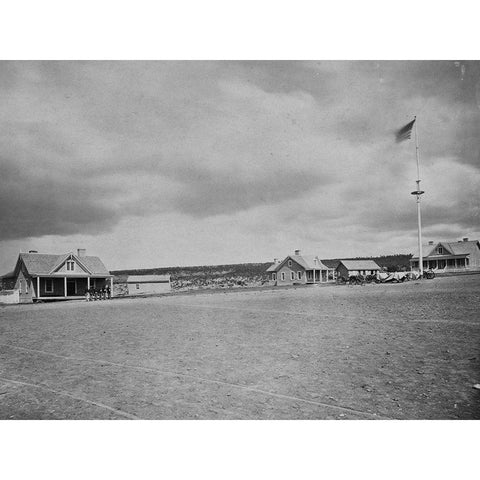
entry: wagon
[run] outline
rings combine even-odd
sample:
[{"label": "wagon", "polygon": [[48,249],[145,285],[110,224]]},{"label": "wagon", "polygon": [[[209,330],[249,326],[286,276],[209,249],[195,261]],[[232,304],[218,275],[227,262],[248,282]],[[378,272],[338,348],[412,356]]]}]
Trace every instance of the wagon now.
[{"label": "wagon", "polygon": [[[414,271],[408,272],[378,272],[376,279],[376,283],[400,283],[411,280],[416,280],[420,278],[420,272]],[[423,272],[423,278],[427,279],[431,279],[435,278],[435,274],[432,270],[428,270]]]}]

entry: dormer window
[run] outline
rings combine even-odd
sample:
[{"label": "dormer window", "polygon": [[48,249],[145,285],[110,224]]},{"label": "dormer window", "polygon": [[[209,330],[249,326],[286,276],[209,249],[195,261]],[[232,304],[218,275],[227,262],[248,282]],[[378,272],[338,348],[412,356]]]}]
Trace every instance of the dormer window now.
[{"label": "dormer window", "polygon": [[74,271],[75,267],[75,262],[71,260],[70,260],[66,262],[66,267],[67,271]]},{"label": "dormer window", "polygon": [[444,247],[438,247],[438,254],[442,254],[444,253],[443,248]]}]

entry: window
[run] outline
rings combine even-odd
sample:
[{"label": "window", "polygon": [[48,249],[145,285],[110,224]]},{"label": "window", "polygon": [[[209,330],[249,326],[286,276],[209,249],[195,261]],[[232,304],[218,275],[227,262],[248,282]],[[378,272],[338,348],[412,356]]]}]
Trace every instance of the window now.
[{"label": "window", "polygon": [[281,272],[281,280],[284,281],[285,281],[285,272]]},{"label": "window", "polygon": [[74,271],[75,263],[75,262],[70,260],[66,262],[66,267],[67,271]]},{"label": "window", "polygon": [[26,280],[25,283],[25,293],[28,294],[29,284],[28,280]]},{"label": "window", "polygon": [[276,273],[272,273],[272,280],[276,280]]},{"label": "window", "polygon": [[22,294],[23,280],[19,280],[19,293]]},{"label": "window", "polygon": [[53,279],[46,279],[45,282],[45,292],[48,293],[53,293]]},{"label": "window", "polygon": [[298,280],[301,280],[302,276],[302,272],[300,270],[299,272],[298,270],[297,275]]},{"label": "window", "polygon": [[443,251],[443,247],[438,247],[438,254],[443,254],[444,252]]},{"label": "window", "polygon": [[140,287],[138,283],[136,285],[136,289],[139,289]]},{"label": "window", "polygon": [[288,262],[288,266],[291,267],[292,266],[292,262],[290,259]]},{"label": "window", "polygon": [[292,270],[290,277],[291,275],[291,280],[294,280],[295,278],[295,274]]}]

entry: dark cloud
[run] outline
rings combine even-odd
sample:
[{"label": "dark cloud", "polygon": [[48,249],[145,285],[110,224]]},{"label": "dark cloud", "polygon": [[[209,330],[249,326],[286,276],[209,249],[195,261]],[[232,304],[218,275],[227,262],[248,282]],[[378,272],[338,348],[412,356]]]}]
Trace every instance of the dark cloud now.
[{"label": "dark cloud", "polygon": [[[126,215],[146,216],[161,212],[179,213],[194,218],[229,215],[269,206],[277,208],[279,225],[291,225],[313,216],[326,222],[343,219],[353,226],[411,231],[415,224],[411,206],[382,193],[400,183],[403,192],[413,188],[413,150],[395,144],[393,132],[417,114],[423,166],[433,167],[442,159],[449,158],[448,169],[437,177],[450,176],[462,166],[474,168],[464,172],[471,177],[480,169],[479,62],[281,62],[2,62],[0,70],[1,230],[2,239],[82,233],[100,234],[111,229]],[[478,210],[471,201],[472,189],[458,190],[448,193],[449,202],[438,205],[425,204],[425,225],[433,229],[437,224],[454,222],[464,229],[478,225]]]},{"label": "dark cloud", "polygon": [[71,235],[79,232],[96,234],[110,230],[118,220],[119,216],[109,198],[112,192],[105,189],[97,189],[86,183],[79,182],[76,178],[60,175],[53,171],[40,176],[31,175],[18,165],[1,158],[2,176],[0,180],[0,240],[6,240],[30,237],[40,237],[46,235]]}]

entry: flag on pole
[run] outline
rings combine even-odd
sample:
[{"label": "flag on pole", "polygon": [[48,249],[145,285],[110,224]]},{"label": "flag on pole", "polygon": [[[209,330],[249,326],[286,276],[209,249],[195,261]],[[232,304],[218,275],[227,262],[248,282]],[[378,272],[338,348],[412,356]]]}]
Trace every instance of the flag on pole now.
[{"label": "flag on pole", "polygon": [[411,135],[414,123],[415,123],[415,119],[414,119],[406,125],[396,132],[396,142],[398,143],[411,138]]}]

